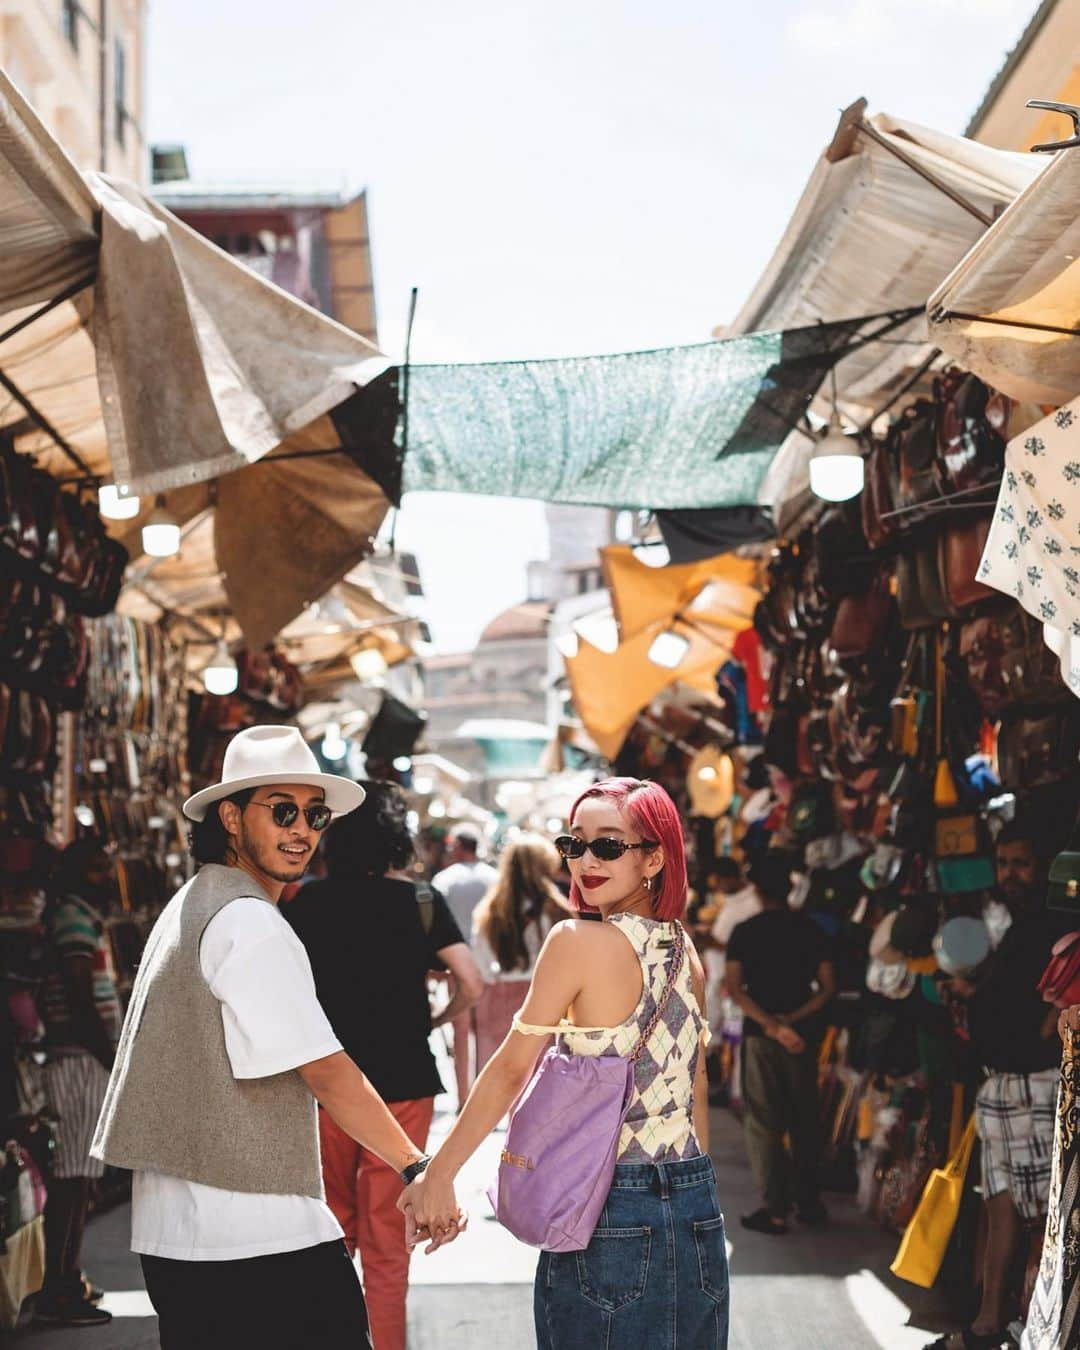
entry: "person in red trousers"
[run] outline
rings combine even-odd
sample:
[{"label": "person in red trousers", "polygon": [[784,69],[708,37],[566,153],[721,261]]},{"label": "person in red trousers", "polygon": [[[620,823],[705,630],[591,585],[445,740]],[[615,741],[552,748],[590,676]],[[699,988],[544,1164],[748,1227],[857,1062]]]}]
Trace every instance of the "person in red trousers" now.
[{"label": "person in red trousers", "polygon": [[[429,1043],[430,1030],[474,1006],[484,989],[481,975],[459,928],[439,891],[417,882],[409,867],[414,855],[404,798],[392,783],[367,782],[364,804],[329,827],[324,847],[328,878],[306,885],[282,911],[308,951],[320,1003],[345,1050],[362,1069],[417,1148],[424,1150],[433,1115],[433,1098],[444,1090]],[[405,1219],[395,1206],[401,1190],[400,1176],[343,1132],[325,1112],[319,1111],[319,1133],[327,1201],[343,1229],[349,1252],[359,1252],[371,1331],[376,1350],[405,1350],[409,1254],[405,1245]],[[432,1018],[427,983],[431,969],[450,972],[452,999],[437,1017]]]}]

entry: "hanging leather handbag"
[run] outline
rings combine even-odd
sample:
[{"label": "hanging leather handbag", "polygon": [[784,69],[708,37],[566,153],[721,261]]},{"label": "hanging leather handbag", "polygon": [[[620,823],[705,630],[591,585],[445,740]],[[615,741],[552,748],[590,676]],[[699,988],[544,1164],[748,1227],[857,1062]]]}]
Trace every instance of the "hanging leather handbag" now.
[{"label": "hanging leather handbag", "polygon": [[1030,706],[1060,703],[1069,699],[1069,691],[1062,678],[1059,660],[1045,643],[1041,623],[1018,605],[996,617],[1002,645],[1002,677],[1008,692],[1008,702]]},{"label": "hanging leather handbag", "polygon": [[987,615],[964,622],[959,635],[959,655],[966,670],[968,683],[984,717],[992,721],[998,718],[1011,701],[1010,689],[1005,679],[1004,666],[1005,650],[997,615]]},{"label": "hanging leather handbag", "polygon": [[945,598],[951,610],[955,613],[980,601],[996,596],[997,592],[977,579],[977,574],[990,529],[992,517],[981,517],[961,525],[950,525],[942,531],[939,541],[939,569]]},{"label": "hanging leather handbag", "polygon": [[845,595],[838,604],[830,635],[830,646],[841,661],[861,658],[880,649],[886,640],[892,626],[894,608],[890,587],[890,577],[887,570],[879,568],[868,589],[861,593]]},{"label": "hanging leather handbag", "polygon": [[899,524],[891,514],[896,508],[896,488],[893,458],[886,440],[874,440],[865,462],[865,485],[860,500],[863,530],[868,547],[873,550],[884,548],[899,534]]},{"label": "hanging leather handbag", "polygon": [[1080,817],[1078,817],[1066,848],[1055,857],[1049,870],[1047,896],[1047,908],[1072,913],[1080,913]]},{"label": "hanging leather handbag", "polygon": [[937,427],[937,405],[933,400],[919,399],[906,410],[899,419],[897,436],[899,481],[896,507],[910,511],[908,516],[900,518],[908,528],[917,521],[920,513],[911,509],[940,498],[941,492],[937,467],[938,436]]},{"label": "hanging leather handbag", "polygon": [[943,591],[938,559],[938,542],[936,538],[925,540],[901,553],[897,559],[896,574],[896,595],[902,627],[912,631],[933,626],[943,619],[954,617],[956,612]]},{"label": "hanging leather handbag", "polygon": [[1050,960],[1037,986],[1045,1001],[1060,1009],[1080,1003],[1080,930],[1063,935],[1054,945]]},{"label": "hanging leather handbag", "polygon": [[1076,773],[1080,748],[1080,711],[1071,702],[1060,709],[1049,710],[1042,714],[1028,715],[1019,709],[1009,711],[998,728],[997,745],[998,777],[1007,788],[1028,790],[1068,779]]},{"label": "hanging leather handbag", "polygon": [[834,828],[833,799],[831,784],[819,780],[798,784],[794,790],[787,811],[787,824],[796,841],[801,844],[831,833]]},{"label": "hanging leather handbag", "polygon": [[854,498],[833,506],[824,512],[813,529],[811,553],[815,561],[820,584],[830,598],[836,599],[865,592],[875,580],[880,564],[869,549],[862,522],[862,515],[858,501]]},{"label": "hanging leather handbag", "polygon": [[32,469],[25,457],[5,447],[2,451],[5,478],[4,491],[7,514],[0,526],[0,541],[26,561],[33,562],[39,556],[40,544],[32,491]]},{"label": "hanging leather handbag", "polygon": [[33,561],[43,574],[54,577],[60,565],[61,540],[58,523],[57,499],[60,494],[59,485],[48,475],[34,469],[31,474],[31,491],[34,513],[37,525],[38,549]]},{"label": "hanging leather handbag", "polygon": [[1007,420],[1007,399],[1003,408],[1003,396],[992,396],[992,391],[976,376],[954,368],[946,371],[936,383],[935,388],[939,403],[939,439],[938,456],[943,489],[947,494],[964,491],[1000,479],[1004,464],[1005,439],[1003,434]]}]

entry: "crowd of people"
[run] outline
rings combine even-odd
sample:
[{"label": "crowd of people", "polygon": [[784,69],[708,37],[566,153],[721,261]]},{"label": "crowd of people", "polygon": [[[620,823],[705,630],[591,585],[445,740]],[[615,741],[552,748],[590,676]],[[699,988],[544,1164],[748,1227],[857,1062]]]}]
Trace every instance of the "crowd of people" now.
[{"label": "crowd of people", "polygon": [[[392,782],[353,782],[321,773],[297,732],[261,727],[237,736],[220,783],[188,802],[196,874],[167,907],[149,940],[124,1023],[98,905],[111,883],[110,854],[96,836],[69,845],[53,877],[45,922],[51,955],[40,1002],[48,1039],[47,1093],[59,1129],[46,1215],[47,1275],[35,1312],[42,1324],[100,1325],[110,1318],[80,1261],[90,1186],[108,1163],[133,1170],[132,1248],[140,1255],[165,1350],[235,1344],[254,1333],[268,1346],[357,1344],[404,1350],[410,1251],[420,1241],[433,1251],[467,1227],[452,1190],[455,1174],[516,1101],[553,1036],[569,1055],[633,1059],[633,1092],[618,1134],[610,1192],[584,1255],[545,1249],[538,1267],[535,1304],[538,1344],[546,1350],[650,1340],[650,1328],[675,1320],[678,1346],[725,1346],[729,1297],[723,1223],[708,1151],[708,1102],[724,1100],[740,1113],[761,1206],[740,1218],[744,1228],[771,1237],[829,1221],[823,1195],[819,1060],[837,989],[835,935],[810,903],[795,905],[797,857],[780,847],[714,860],[682,926],[688,893],[682,825],[670,797],[654,783],[606,779],[574,805],[566,836],[510,835],[492,867],[469,827],[450,834],[444,867],[428,880],[416,859],[404,794]],[[936,977],[958,1076],[973,1096],[984,1224],[976,1279],[980,1301],[968,1326],[933,1343],[940,1350],[999,1345],[1009,1324],[1023,1318],[1039,1266],[1050,1191],[1062,1032],[1037,987],[1056,941],[1073,923],[1045,908],[1045,867],[1027,830],[1011,824],[995,839],[996,888],[982,903],[995,948],[974,972]],[[450,1029],[458,1117],[434,1159],[426,1153],[436,1097],[445,1090],[431,1036]],[[677,1237],[666,1253],[638,1251],[624,1236],[666,1223]],[[579,1272],[603,1271],[604,1297],[591,1295]]]},{"label": "crowd of people", "polygon": [[[973,1103],[980,1162],[976,1183],[982,1206],[976,1268],[969,1272],[978,1297],[968,1326],[934,1340],[928,1350],[962,1350],[1000,1345],[1023,1325],[1042,1256],[1050,1193],[1063,1036],[1071,1020],[1043,998],[1039,985],[1060,939],[1077,926],[1073,917],[1046,908],[1046,859],[1039,856],[1034,830],[1016,822],[1001,829],[994,846],[995,885],[981,902],[990,951],[973,971],[948,975],[931,958],[932,980],[946,1016],[933,1029],[944,1036],[952,1076]],[[741,1219],[744,1227],[780,1237],[791,1219],[815,1226],[828,1220],[821,1196],[819,1053],[837,986],[835,945],[826,917],[788,905],[796,890],[792,856],[778,849],[761,853],[751,864],[747,882],[738,864],[728,859],[713,868],[694,914],[693,932],[710,968],[714,1025],[728,1025],[732,1007],[741,1014],[740,1065],[730,1089],[744,1121],[748,1157],[761,1193],[762,1207]]]}]

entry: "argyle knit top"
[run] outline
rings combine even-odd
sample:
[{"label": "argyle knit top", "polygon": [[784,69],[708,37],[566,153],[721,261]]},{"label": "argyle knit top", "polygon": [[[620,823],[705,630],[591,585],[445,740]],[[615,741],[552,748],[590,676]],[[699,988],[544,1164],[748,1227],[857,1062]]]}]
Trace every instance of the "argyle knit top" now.
[{"label": "argyle knit top", "polygon": [[[687,939],[680,968],[661,1019],[636,1062],[634,1089],[619,1141],[617,1160],[621,1163],[649,1163],[681,1160],[701,1155],[693,1124],[694,1084],[698,1058],[708,1040],[708,1029],[693,991]],[[514,1019],[514,1029],[527,1034],[557,1034],[568,1053],[590,1056],[630,1055],[652,1017],[665,985],[673,952],[674,923],[628,914],[615,914],[605,921],[616,926],[634,948],[642,967],[643,989],[639,1004],[627,1019],[613,1028],[578,1027],[565,1020],[557,1028],[536,1026]]]}]

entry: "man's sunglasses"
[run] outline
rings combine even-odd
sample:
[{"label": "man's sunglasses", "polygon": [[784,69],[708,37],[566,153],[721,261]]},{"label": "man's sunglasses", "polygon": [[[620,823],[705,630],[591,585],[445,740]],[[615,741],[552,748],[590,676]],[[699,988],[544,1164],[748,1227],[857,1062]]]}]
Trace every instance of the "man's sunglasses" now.
[{"label": "man's sunglasses", "polygon": [[[275,825],[281,828],[287,828],[293,825],[300,812],[299,806],[294,803],[286,802],[264,803],[252,802],[248,804],[263,807],[270,810]],[[319,803],[304,808],[303,814],[309,827],[316,832],[322,832],[332,821],[332,811],[327,805]]]},{"label": "man's sunglasses", "polygon": [[611,837],[601,837],[588,841],[572,835],[563,835],[555,838],[554,845],[564,859],[580,859],[588,849],[597,860],[609,862],[615,861],[631,850],[652,850],[658,847],[656,842],[648,840],[633,844]]}]

